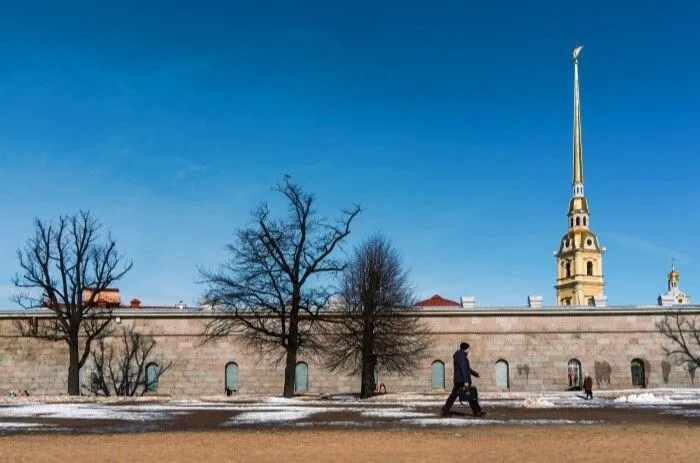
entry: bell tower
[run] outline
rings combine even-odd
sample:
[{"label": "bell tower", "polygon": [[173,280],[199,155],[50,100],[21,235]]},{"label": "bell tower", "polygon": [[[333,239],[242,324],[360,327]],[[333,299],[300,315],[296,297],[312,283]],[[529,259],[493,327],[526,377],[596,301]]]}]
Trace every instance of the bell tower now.
[{"label": "bell tower", "polygon": [[579,46],[573,51],[574,77],[573,152],[572,181],[573,191],[567,216],[568,231],[562,239],[558,251],[555,255],[557,263],[556,298],[556,305],[599,305],[598,301],[604,301],[603,256],[605,249],[600,246],[597,238],[590,228],[590,213],[584,193],[583,156],[579,90],[579,56],[583,47]]}]

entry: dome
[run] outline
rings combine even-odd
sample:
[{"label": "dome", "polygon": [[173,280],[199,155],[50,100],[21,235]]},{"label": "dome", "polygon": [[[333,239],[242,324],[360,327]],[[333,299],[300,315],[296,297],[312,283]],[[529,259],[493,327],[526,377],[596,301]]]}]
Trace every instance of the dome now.
[{"label": "dome", "polygon": [[679,274],[675,268],[676,267],[672,265],[672,268],[670,272],[668,273],[668,277],[669,281],[676,282],[679,280]]}]

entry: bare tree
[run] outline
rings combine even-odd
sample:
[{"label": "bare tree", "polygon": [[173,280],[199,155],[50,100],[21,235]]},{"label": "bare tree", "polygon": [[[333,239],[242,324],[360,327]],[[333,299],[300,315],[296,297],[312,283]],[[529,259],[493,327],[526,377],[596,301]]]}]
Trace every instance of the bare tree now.
[{"label": "bare tree", "polygon": [[131,262],[124,262],[117,250],[116,242],[108,232],[104,238],[101,233],[103,227],[87,212],[82,211],[74,216],[61,216],[56,224],[36,219],[34,234],[18,252],[20,270],[13,278],[13,284],[18,288],[23,288],[24,292],[14,295],[15,302],[26,309],[46,308],[54,313],[54,317],[37,323],[26,321],[16,323],[22,334],[53,341],[66,341],[69,350],[68,395],[80,395],[79,373],[89,354],[92,341],[102,334],[111,321],[111,309],[108,305],[98,304],[98,299],[106,289],[125,275],[133,267]]},{"label": "bare tree", "polygon": [[700,365],[700,322],[697,317],[675,313],[666,316],[656,324],[657,330],[667,339],[671,341],[670,347],[663,347],[666,356],[675,359],[679,365],[684,365],[690,374],[692,379],[695,371]]},{"label": "bare tree", "polygon": [[[90,354],[93,366],[89,384],[83,386],[91,393],[97,395],[112,396],[128,396],[141,395],[155,388],[160,378],[170,367],[172,362],[165,363],[163,359],[155,355],[154,350],[156,342],[152,336],[139,333],[130,328],[123,328],[120,338],[121,349],[115,350],[114,345],[107,343],[108,336],[101,336],[95,341],[95,345]],[[151,364],[156,366],[149,375],[148,368]]]},{"label": "bare tree", "polygon": [[417,316],[414,297],[408,281],[407,273],[402,268],[402,261],[398,252],[384,236],[378,234],[371,237],[358,247],[343,274],[339,296],[339,316],[334,324],[328,323],[325,338],[326,366],[334,371],[349,367],[351,374],[361,374],[361,399],[373,395],[376,386],[374,378],[375,369],[379,368],[388,373],[410,374],[416,370],[425,356],[428,345],[428,332]]},{"label": "bare tree", "polygon": [[226,245],[231,257],[217,272],[201,271],[204,282],[208,285],[204,299],[214,302],[224,313],[207,324],[205,334],[210,339],[238,333],[249,346],[263,354],[278,354],[280,360],[285,357],[284,397],[294,397],[297,354],[304,349],[313,350],[315,346],[312,332],[321,308],[325,307],[331,294],[328,279],[345,267],[332,255],[350,233],[350,224],[360,211],[359,205],[344,211],[334,224],[319,216],[314,207],[314,196],[305,192],[287,176],[274,190],[283,195],[288,205],[288,216],[282,219],[273,219],[268,205],[264,203],[252,212],[252,223],[236,231],[234,243]]}]

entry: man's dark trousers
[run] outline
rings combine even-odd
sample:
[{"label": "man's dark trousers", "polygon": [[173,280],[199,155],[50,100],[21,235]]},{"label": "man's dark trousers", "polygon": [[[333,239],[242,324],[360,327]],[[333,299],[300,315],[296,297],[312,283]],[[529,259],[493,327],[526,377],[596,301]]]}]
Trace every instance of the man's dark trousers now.
[{"label": "man's dark trousers", "polygon": [[[458,397],[460,392],[464,388],[464,383],[455,383],[453,389],[444,406],[441,413],[445,414],[448,413]],[[470,396],[469,404],[473,414],[477,415],[477,414],[481,413],[481,409],[475,394]]]}]

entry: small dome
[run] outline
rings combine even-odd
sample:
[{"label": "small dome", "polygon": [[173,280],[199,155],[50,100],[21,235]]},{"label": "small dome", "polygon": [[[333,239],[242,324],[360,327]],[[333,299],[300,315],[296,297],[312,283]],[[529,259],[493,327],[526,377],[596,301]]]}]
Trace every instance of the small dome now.
[{"label": "small dome", "polygon": [[668,277],[669,281],[676,282],[679,280],[679,274],[675,268],[675,267],[673,264],[671,270],[668,274]]}]

